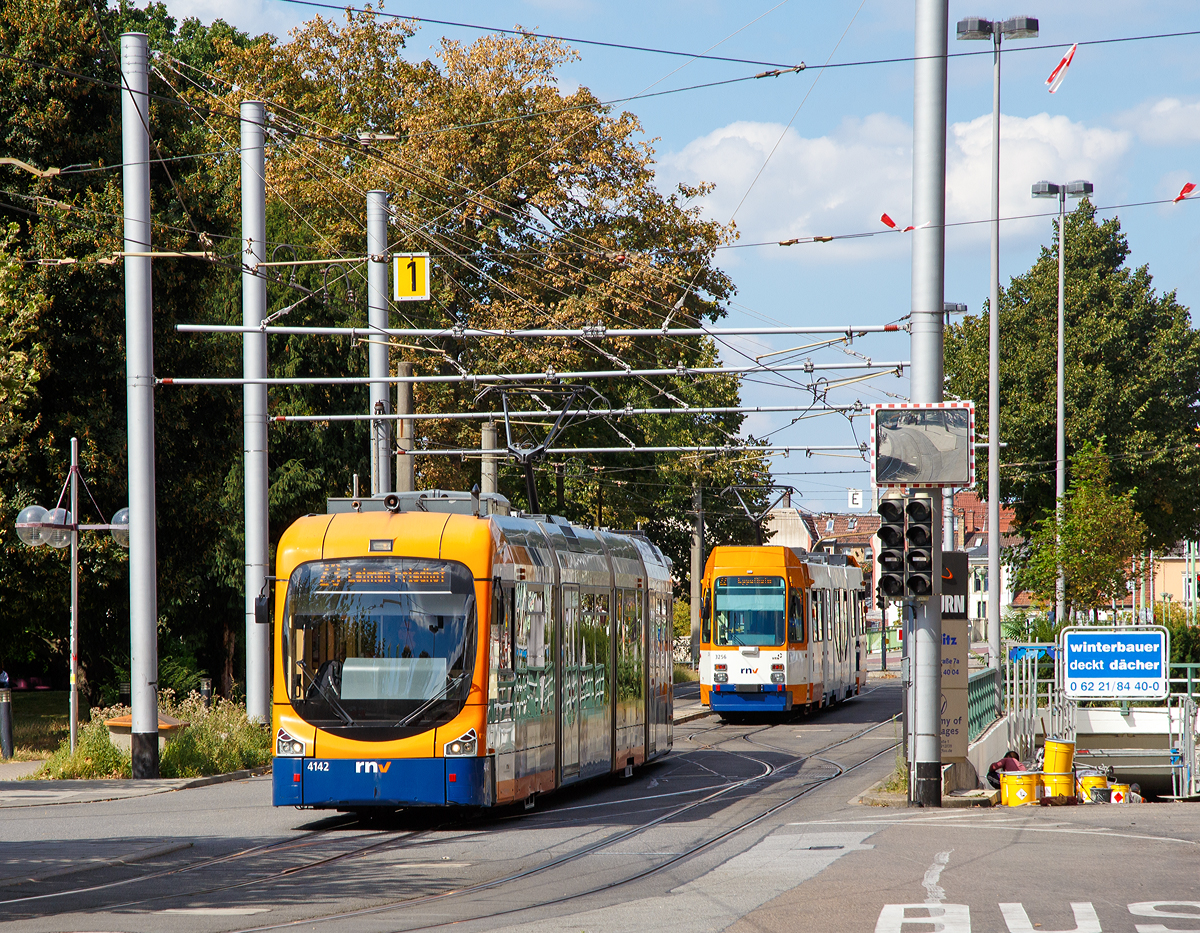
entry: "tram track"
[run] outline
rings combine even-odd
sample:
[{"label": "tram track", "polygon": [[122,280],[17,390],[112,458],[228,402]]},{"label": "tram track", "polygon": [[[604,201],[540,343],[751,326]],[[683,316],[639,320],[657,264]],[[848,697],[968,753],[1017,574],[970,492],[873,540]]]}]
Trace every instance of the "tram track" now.
[{"label": "tram track", "polygon": [[[511,884],[602,851],[706,805],[740,799],[737,793],[757,783],[785,775],[789,770],[825,753],[859,739],[893,722],[889,718],[810,752],[796,752],[758,741],[754,738],[783,724],[767,724],[755,729],[722,725],[692,733],[688,737],[716,731],[733,731],[711,745],[677,756],[681,762],[698,753],[741,741],[793,757],[791,761],[776,765],[744,752],[723,752],[757,765],[757,773],[732,781],[685,790],[583,805],[577,809],[598,810],[697,794],[703,795],[627,829],[522,870],[456,889],[411,897],[366,909],[372,913],[403,909],[446,898],[460,897]],[[129,909],[167,901],[205,897],[275,883],[296,875],[350,859],[373,855],[396,846],[411,845],[423,836],[459,825],[459,821],[450,821],[441,825],[399,834],[390,830],[380,830],[385,839],[374,833],[367,843],[230,884],[202,886],[185,893],[177,891],[100,905],[88,911]],[[2,900],[0,905],[11,910],[19,905],[103,892],[142,883],[171,878],[256,857],[272,856],[317,845],[329,836],[365,824],[361,817],[348,817],[338,824],[307,832],[300,837],[279,840],[160,871],[84,887]],[[883,752],[828,777],[805,783],[797,794],[782,803],[660,865],[617,883],[628,883],[683,859],[770,815],[775,810],[879,756]],[[276,929],[298,923],[341,918],[341,913],[322,918],[249,928],[245,931]],[[593,815],[549,824],[560,825],[596,821]],[[583,897],[613,886],[605,886],[565,897]],[[528,813],[497,817],[501,820],[528,818]],[[544,905],[534,904],[519,909],[531,909]],[[360,915],[353,910],[344,915],[350,917]]]},{"label": "tram track", "polygon": [[[734,782],[720,790],[635,826],[534,866],[496,878],[445,891],[325,915],[237,929],[231,933],[255,933],[378,915],[485,892],[523,880],[599,852],[672,820],[689,811],[712,802],[727,793],[784,772],[796,765],[859,739],[894,721],[889,718],[777,768],[761,761],[763,772]],[[894,750],[901,743],[894,743],[846,767],[824,758],[838,770],[835,774],[802,784],[793,794],[711,837],[694,844],[664,861],[619,879],[581,891],[507,909],[438,923],[396,928],[403,933],[489,919],[554,906],[595,895],[650,876],[697,854],[756,824],[818,789]],[[734,741],[744,736],[737,734],[724,741]]]}]

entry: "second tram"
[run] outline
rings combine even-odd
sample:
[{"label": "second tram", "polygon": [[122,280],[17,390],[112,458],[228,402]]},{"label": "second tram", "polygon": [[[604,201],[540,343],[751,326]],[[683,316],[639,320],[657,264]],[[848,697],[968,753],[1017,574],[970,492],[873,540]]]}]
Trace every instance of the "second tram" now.
[{"label": "second tram", "polygon": [[789,548],[720,546],[713,549],[707,560],[702,585],[700,667],[701,703],[729,718],[752,713],[779,713],[825,706],[859,693],[867,677],[863,666],[864,616],[863,572],[852,557]]}]

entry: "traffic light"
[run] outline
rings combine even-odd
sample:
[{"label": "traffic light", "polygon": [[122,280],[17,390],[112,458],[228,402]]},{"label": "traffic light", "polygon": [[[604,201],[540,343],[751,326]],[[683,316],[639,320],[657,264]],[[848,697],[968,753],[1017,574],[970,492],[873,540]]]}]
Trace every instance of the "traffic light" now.
[{"label": "traffic light", "polygon": [[877,533],[881,543],[878,561],[880,574],[879,589],[882,598],[899,599],[904,596],[904,557],[905,537],[903,501],[898,499],[883,499],[878,506],[877,511],[881,518],[881,524]]},{"label": "traffic light", "polygon": [[933,548],[934,540],[932,524],[933,516],[930,498],[910,498],[905,510],[906,522],[904,563],[905,567],[904,582],[904,593],[911,597],[929,597],[933,591]]}]

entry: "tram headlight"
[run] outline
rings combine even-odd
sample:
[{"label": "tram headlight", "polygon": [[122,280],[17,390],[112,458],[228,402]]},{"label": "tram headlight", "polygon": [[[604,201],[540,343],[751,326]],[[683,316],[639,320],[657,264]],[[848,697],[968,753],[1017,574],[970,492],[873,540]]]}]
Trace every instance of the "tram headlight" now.
[{"label": "tram headlight", "polygon": [[305,753],[305,746],[303,741],[294,737],[281,727],[277,732],[275,752],[276,757],[303,757]]},{"label": "tram headlight", "polygon": [[728,683],[729,678],[727,673],[718,672],[714,674],[714,679],[713,677],[715,683]]},{"label": "tram headlight", "polygon": [[780,672],[773,672],[771,675],[771,682],[775,684],[783,684],[785,681],[785,677],[784,673]]},{"label": "tram headlight", "polygon": [[474,757],[477,753],[477,735],[474,729],[470,729],[467,733],[444,745],[444,757]]}]

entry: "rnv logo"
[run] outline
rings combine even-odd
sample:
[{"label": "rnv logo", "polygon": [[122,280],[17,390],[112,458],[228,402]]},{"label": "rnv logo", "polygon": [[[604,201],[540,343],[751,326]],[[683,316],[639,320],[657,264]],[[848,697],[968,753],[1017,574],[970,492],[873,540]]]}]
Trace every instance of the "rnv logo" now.
[{"label": "rnv logo", "polygon": [[741,669],[739,673],[746,674],[757,674],[758,669],[746,667]]},{"label": "rnv logo", "polygon": [[391,762],[389,761],[381,765],[377,762],[373,761],[356,761],[356,773],[381,773],[386,774],[390,768]]}]

